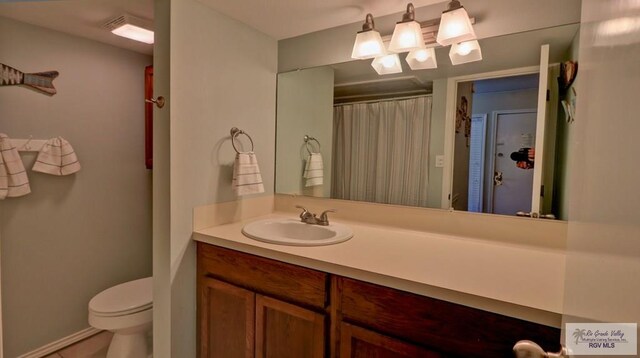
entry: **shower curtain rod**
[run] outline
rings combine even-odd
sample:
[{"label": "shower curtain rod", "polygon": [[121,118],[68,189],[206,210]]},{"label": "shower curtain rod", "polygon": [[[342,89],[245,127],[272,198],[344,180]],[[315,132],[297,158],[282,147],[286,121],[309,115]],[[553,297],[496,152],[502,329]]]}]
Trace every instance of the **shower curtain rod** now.
[{"label": "shower curtain rod", "polygon": [[386,99],[366,100],[361,101],[345,102],[339,104],[335,104],[333,105],[334,107],[339,106],[353,104],[357,104],[376,103],[392,101],[410,99],[424,97],[431,97],[434,95],[430,94],[423,94],[419,95],[407,96],[399,97],[395,97]]}]

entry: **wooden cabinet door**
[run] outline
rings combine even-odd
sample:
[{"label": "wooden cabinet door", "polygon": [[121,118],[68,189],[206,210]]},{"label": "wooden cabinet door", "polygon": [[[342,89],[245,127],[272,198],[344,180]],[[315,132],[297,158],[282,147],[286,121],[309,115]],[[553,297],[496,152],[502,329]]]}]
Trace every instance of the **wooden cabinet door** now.
[{"label": "wooden cabinet door", "polygon": [[430,358],[435,358],[442,357],[439,353],[430,351],[418,346],[392,338],[377,333],[366,329],[343,322],[340,325],[340,358],[415,358],[419,357]]},{"label": "wooden cabinet door", "polygon": [[319,358],[324,357],[325,345],[325,315],[314,312],[310,310],[261,295],[256,295],[256,358]]},{"label": "wooden cabinet door", "polygon": [[200,290],[198,299],[199,339],[199,358],[250,358],[254,357],[255,301],[255,293],[214,279],[202,277],[199,284]]}]

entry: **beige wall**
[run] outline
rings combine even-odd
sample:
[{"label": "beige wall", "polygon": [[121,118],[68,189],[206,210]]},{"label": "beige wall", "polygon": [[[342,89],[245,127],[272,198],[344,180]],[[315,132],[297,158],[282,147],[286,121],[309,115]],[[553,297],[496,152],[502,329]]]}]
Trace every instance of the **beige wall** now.
[{"label": "beige wall", "polygon": [[[329,197],[331,192],[333,116],[334,71],[329,67],[318,67],[309,69],[278,74],[277,132],[276,161],[276,193],[299,194],[323,197]],[[310,187],[306,187],[303,174],[308,154],[303,138],[306,134],[315,138],[321,143],[321,152],[323,156],[324,174],[323,185]],[[310,148],[318,149],[316,141],[311,141]]]},{"label": "beige wall", "polygon": [[[162,302],[162,315],[156,323],[156,340],[169,338],[170,342],[156,342],[155,357],[196,357],[196,345],[195,244],[191,241],[193,208],[205,204],[240,200],[233,193],[231,185],[232,167],[235,154],[231,144],[229,130],[236,126],[252,135],[264,182],[265,195],[273,194],[274,169],[277,44],[275,40],[194,0],[182,0],[158,4],[156,10],[168,11],[170,22],[169,54],[163,52],[165,65],[169,61],[170,90],[169,127],[163,127],[162,137],[168,139],[169,152],[161,151],[161,158],[153,159],[164,161],[161,174],[163,182],[169,174],[169,202],[162,200],[167,190],[165,181],[158,186],[158,219],[169,218],[170,223],[158,227],[153,240],[162,246],[154,253],[154,266],[164,275],[156,280],[156,300]],[[170,229],[170,236],[166,237],[161,229]]]},{"label": "beige wall", "polygon": [[36,72],[56,69],[61,74],[54,82],[59,93],[51,98],[21,87],[0,87],[0,131],[16,138],[34,137],[40,139],[62,136],[71,142],[84,168],[73,176],[57,177],[30,171],[36,153],[21,154],[31,182],[32,193],[24,197],[8,199],[0,202],[0,222],[4,335],[5,357],[15,357],[88,327],[87,304],[95,294],[115,284],[151,275],[151,176],[144,164],[144,66],[151,64],[151,57],[0,17],[0,61],[22,70]]},{"label": "beige wall", "polygon": [[[568,220],[569,197],[570,175],[569,169],[571,165],[570,161],[572,157],[572,148],[574,129],[574,124],[567,122],[565,114],[562,105],[558,105],[558,112],[555,164],[554,175],[554,188],[553,207],[557,212],[558,217],[562,220]],[[578,55],[580,38],[580,34],[578,31],[566,55],[565,60],[579,61]],[[565,99],[571,103],[576,97],[570,88],[563,97],[561,94],[561,99]],[[579,81],[577,77],[572,86],[575,90]]]},{"label": "beige wall", "polygon": [[153,349],[155,357],[170,357],[171,349],[171,280],[170,247],[171,241],[170,230],[171,226],[170,207],[170,117],[171,103],[170,80],[170,10],[171,0],[155,0],[154,5],[155,38],[154,49],[154,95],[163,96],[167,99],[163,109],[154,108],[154,118],[153,133],[154,137],[153,156],[154,167],[153,172],[153,213],[153,300]]},{"label": "beige wall", "polygon": [[604,21],[627,17],[633,9],[633,2],[617,1],[583,0],[579,55],[580,63],[577,87],[577,114],[574,122],[571,159],[570,196],[567,267],[565,297],[565,322],[588,321],[623,322],[640,322],[640,221],[640,197],[637,135],[640,131],[640,125],[635,107],[640,80],[640,68],[637,64],[640,57],[640,34],[636,28],[623,40],[619,37],[607,37],[603,46],[596,46],[598,25]]}]

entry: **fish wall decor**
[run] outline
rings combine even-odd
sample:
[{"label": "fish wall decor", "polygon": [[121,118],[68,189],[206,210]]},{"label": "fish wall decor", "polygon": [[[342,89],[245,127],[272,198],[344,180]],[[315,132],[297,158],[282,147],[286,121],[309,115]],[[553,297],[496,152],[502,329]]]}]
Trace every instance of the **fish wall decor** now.
[{"label": "fish wall decor", "polygon": [[19,85],[24,86],[50,96],[54,96],[57,92],[52,82],[60,74],[56,71],[52,71],[35,73],[24,73],[10,66],[0,63],[0,86],[8,86]]}]

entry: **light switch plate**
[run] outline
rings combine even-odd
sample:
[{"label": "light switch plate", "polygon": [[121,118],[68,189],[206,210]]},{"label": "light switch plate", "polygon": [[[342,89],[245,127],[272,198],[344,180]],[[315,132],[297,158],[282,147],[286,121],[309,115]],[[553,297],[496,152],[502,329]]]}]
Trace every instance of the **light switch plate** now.
[{"label": "light switch plate", "polygon": [[444,167],[444,155],[436,155],[435,158],[435,167],[440,168]]}]

